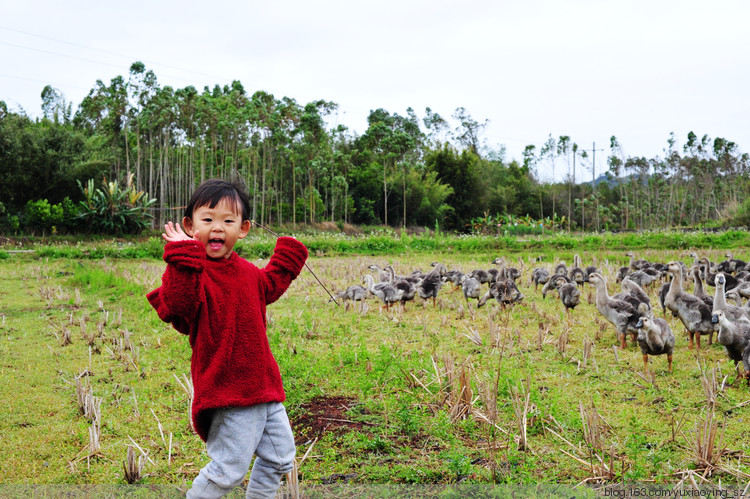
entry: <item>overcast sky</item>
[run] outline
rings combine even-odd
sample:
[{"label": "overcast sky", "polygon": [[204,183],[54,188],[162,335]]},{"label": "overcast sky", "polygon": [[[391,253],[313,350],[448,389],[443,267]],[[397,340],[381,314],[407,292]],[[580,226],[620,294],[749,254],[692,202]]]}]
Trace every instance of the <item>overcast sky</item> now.
[{"label": "overcast sky", "polygon": [[[106,83],[119,74],[126,77],[131,63],[138,60],[154,71],[161,86],[202,88],[239,80],[250,94],[259,89],[303,103],[322,98],[339,104],[338,121],[363,134],[369,110],[380,108],[404,115],[411,106],[421,119],[427,106],[447,119],[460,106],[479,122],[489,121],[482,138],[490,148],[506,147],[508,159],[519,159],[526,144],[541,147],[549,136],[567,135],[583,149],[597,149],[597,175],[604,168],[611,135],[617,136],[627,156],[663,156],[671,131],[682,146],[689,131],[734,140],[743,152],[750,151],[750,4],[744,0],[619,1],[585,0],[442,1],[382,0],[375,2],[321,0],[231,1],[150,0],[125,2],[28,0],[4,3],[0,10],[0,98],[13,110],[40,116],[41,91],[47,83],[60,90],[75,109],[99,78]],[[549,180],[552,173],[546,165],[539,165],[539,178]],[[559,179],[566,167],[558,163],[555,176]],[[578,178],[591,176],[590,170],[577,170]]]}]

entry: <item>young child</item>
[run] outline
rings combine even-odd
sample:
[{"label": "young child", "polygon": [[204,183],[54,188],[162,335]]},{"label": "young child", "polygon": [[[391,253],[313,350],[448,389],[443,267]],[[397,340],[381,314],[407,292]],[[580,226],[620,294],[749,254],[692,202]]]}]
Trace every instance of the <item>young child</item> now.
[{"label": "young child", "polygon": [[192,349],[191,370],[194,392],[192,419],[196,431],[206,443],[208,455],[212,459],[194,480],[186,497],[207,498],[220,497],[232,491],[246,476],[254,453],[257,457],[250,476],[247,497],[273,497],[280,486],[280,479],[292,469],[296,449],[290,424],[282,403],[285,399],[279,368],[271,352],[266,334],[266,306],[277,300],[300,273],[308,254],[306,247],[292,237],[279,237],[269,263],[261,270],[232,251],[235,243],[246,236],[250,229],[248,197],[241,185],[219,180],[208,180],[198,187],[186,208],[181,228],[179,224],[168,223],[162,236],[166,241],[164,259],[167,263],[161,286],[146,296],[163,321],[169,322],[181,333],[187,335]]}]

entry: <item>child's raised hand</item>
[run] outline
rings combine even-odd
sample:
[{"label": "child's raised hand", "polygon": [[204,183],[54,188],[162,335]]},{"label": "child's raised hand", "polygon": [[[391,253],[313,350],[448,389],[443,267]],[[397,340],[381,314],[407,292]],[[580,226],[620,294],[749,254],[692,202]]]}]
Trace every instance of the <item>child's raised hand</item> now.
[{"label": "child's raised hand", "polygon": [[179,223],[174,223],[170,221],[165,226],[165,232],[161,235],[166,241],[171,242],[186,240],[197,240],[198,236],[197,230],[192,237],[185,233],[180,226]]}]

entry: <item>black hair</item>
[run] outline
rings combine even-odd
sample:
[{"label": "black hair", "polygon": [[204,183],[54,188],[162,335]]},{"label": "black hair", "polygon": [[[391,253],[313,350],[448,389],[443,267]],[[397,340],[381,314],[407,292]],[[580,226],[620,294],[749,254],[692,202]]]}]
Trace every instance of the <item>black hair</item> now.
[{"label": "black hair", "polygon": [[204,182],[196,189],[185,209],[184,217],[192,219],[194,210],[199,207],[206,206],[213,208],[223,200],[230,199],[236,203],[237,207],[241,208],[242,221],[250,219],[250,207],[249,198],[242,183],[238,182],[233,182],[217,179],[212,179]]}]

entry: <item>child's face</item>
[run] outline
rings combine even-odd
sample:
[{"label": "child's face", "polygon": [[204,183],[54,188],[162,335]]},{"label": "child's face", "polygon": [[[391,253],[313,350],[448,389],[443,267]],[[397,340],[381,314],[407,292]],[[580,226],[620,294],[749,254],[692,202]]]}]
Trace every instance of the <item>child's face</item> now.
[{"label": "child's face", "polygon": [[194,210],[192,218],[185,217],[182,222],[188,235],[200,241],[206,249],[208,257],[216,259],[230,257],[234,246],[238,239],[242,239],[248,234],[250,227],[250,220],[242,220],[241,213],[233,200],[222,200],[213,209],[207,205],[198,207]]}]

